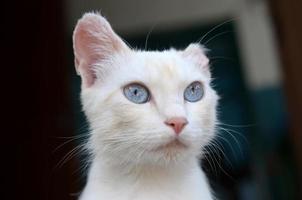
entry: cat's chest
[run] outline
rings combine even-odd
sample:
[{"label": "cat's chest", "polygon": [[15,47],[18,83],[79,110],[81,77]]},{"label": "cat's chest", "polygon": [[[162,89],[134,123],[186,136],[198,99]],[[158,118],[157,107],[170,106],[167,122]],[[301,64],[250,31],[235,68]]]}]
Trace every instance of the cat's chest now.
[{"label": "cat's chest", "polygon": [[84,193],[80,200],[109,200],[107,199],[114,200],[155,200],[153,199],[160,200],[212,200],[208,191],[201,188],[200,191],[190,189],[189,187],[181,189],[177,188],[173,189],[174,188],[164,188],[152,189],[142,188],[134,190],[129,189],[125,188],[121,191],[112,189],[108,190],[109,189],[101,189],[97,191],[91,192]]},{"label": "cat's chest", "polygon": [[92,185],[87,185],[83,194],[80,200],[144,200],[155,200],[153,199],[162,200],[212,200],[211,194],[209,189],[206,183],[200,178],[196,177],[196,180],[192,180],[191,182],[187,182],[182,180],[175,181],[168,183],[160,183],[160,182],[156,185],[151,185],[147,183],[133,184],[116,183],[115,185],[96,184]]}]

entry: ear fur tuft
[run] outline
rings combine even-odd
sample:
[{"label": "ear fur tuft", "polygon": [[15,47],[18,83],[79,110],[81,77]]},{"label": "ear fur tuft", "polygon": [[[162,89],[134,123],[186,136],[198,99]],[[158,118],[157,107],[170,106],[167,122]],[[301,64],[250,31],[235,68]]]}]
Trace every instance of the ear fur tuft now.
[{"label": "ear fur tuft", "polygon": [[206,57],[206,52],[207,50],[201,45],[197,43],[192,43],[183,51],[183,55],[191,59],[199,66],[203,68],[208,67],[209,63],[209,60],[207,56]]}]

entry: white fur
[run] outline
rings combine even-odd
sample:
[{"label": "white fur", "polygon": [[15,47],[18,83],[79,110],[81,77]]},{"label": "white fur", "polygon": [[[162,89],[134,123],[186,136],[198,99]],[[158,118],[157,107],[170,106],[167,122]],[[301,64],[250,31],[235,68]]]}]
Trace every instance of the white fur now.
[{"label": "white fur", "polygon": [[[202,149],[213,138],[216,120],[216,110],[217,96],[215,92],[210,86],[210,75],[207,59],[201,47],[195,44],[190,46],[184,51],[169,50],[161,52],[148,52],[131,50],[123,44],[112,44],[116,48],[110,47],[110,42],[104,43],[104,38],[113,38],[113,42],[121,42],[113,32],[107,21],[98,14],[86,14],[78,23],[74,36],[74,42],[81,36],[76,33],[84,30],[80,30],[81,23],[94,22],[93,27],[85,26],[90,31],[98,25],[107,31],[102,32],[102,28],[97,29],[96,37],[104,37],[100,41],[82,38],[77,41],[98,41],[93,44],[86,44],[95,47],[85,51],[97,51],[102,48],[112,49],[104,55],[100,52],[86,52],[87,55],[81,57],[78,48],[82,48],[83,44],[74,46],[77,63],[90,63],[89,65],[77,65],[83,80],[81,93],[83,108],[91,127],[91,137],[87,145],[92,155],[92,163],[89,173],[87,184],[79,200],[209,200],[213,199],[207,180],[199,165],[199,159],[202,154]],[[152,96],[151,101],[144,104],[134,104],[123,96],[123,86],[134,82],[143,83],[150,91]],[[204,88],[204,96],[199,102],[191,103],[185,101],[183,95],[185,88],[194,81],[200,81]],[[189,122],[178,137],[163,121],[172,117],[185,117]],[[174,147],[170,148],[159,148],[173,140],[177,137],[187,148]],[[90,62],[89,55],[97,55],[101,57]],[[87,73],[90,78],[90,84],[84,84]],[[103,46],[108,44],[108,48]]]}]

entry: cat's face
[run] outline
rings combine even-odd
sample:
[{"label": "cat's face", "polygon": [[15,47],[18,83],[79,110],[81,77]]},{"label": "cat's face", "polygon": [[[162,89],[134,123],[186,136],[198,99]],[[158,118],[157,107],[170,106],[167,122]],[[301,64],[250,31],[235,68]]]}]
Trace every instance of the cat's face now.
[{"label": "cat's face", "polygon": [[125,164],[167,164],[173,162],[182,161],[199,155],[202,148],[213,138],[215,129],[217,96],[215,92],[210,86],[210,73],[208,67],[208,61],[201,47],[195,44],[188,47],[182,51],[171,50],[160,52],[150,52],[130,50],[112,30],[107,21],[98,14],[86,14],[78,23],[74,33],[74,46],[77,69],[82,78],[82,101],[84,110],[92,129],[90,142],[90,146],[95,156],[102,156],[107,159]]}]

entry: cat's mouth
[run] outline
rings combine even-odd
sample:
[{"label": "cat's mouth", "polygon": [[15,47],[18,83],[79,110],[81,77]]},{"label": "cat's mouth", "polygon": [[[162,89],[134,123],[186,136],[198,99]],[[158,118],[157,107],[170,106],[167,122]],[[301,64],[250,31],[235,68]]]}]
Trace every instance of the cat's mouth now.
[{"label": "cat's mouth", "polygon": [[171,150],[179,150],[186,149],[189,147],[178,139],[176,137],[174,140],[170,141],[169,142],[162,145],[161,145],[154,150],[156,151]]}]

